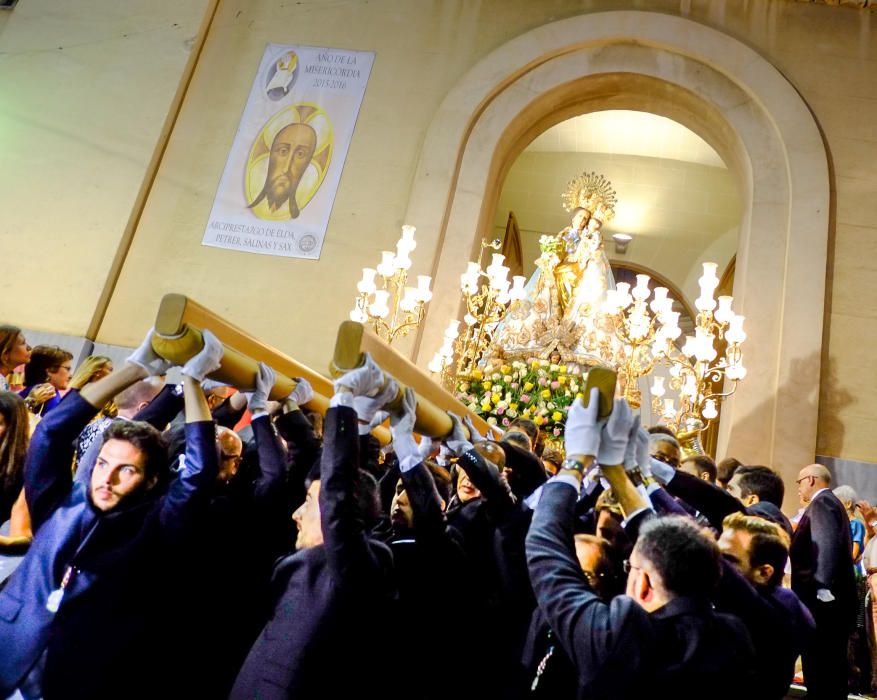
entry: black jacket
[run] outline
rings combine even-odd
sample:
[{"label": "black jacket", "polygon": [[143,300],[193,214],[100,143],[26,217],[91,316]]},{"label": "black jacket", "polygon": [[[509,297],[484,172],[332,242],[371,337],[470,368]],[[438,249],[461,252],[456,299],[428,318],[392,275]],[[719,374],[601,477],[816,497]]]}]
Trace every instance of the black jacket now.
[{"label": "black jacket", "polygon": [[650,697],[738,699],[747,695],[750,680],[746,673],[754,658],[748,634],[740,621],[731,616],[715,613],[707,599],[677,598],[650,614],[628,596],[618,596],[609,604],[603,603],[587,584],[576,559],[573,544],[573,525],[576,490],[567,484],[551,482],[545,486],[527,538],[527,554],[531,580],[540,607],[560,644],[576,668],[579,697],[614,699]]},{"label": "black jacket", "polygon": [[353,490],[354,476],[359,461],[357,416],[353,408],[333,407],[326,413],[319,499],[324,543],[281,559],[274,571],[272,582],[276,602],[272,616],[253,645],[232,689],[231,698],[240,699],[374,697],[386,696],[385,677],[375,671],[386,652],[393,627],[394,601],[397,591],[392,572],[392,555],[386,546],[370,538],[356,506]]}]

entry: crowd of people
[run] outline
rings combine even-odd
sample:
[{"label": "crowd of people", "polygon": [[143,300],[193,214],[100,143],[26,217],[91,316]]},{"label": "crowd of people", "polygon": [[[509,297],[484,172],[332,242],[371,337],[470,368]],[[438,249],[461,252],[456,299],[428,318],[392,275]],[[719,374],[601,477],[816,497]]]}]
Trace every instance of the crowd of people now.
[{"label": "crowd of people", "polygon": [[[203,349],[181,367],[181,384],[165,381],[172,364],[153,352],[150,333],[120,368],[104,357],[89,357],[74,371],[72,354],[54,346],[30,347],[20,328],[0,325],[0,524],[0,554],[19,558],[17,569],[0,584],[0,698],[368,698],[784,698],[801,664],[809,698],[845,698],[849,689],[870,691],[877,672],[873,594],[877,596],[877,513],[848,487],[831,488],[831,474],[820,464],[803,465],[796,483],[802,508],[791,521],[782,511],[784,481],[769,467],[683,454],[671,430],[645,427],[624,399],[616,399],[609,418],[599,418],[596,388],[567,411],[563,453],[546,447],[535,423],[518,418],[501,434],[481,436],[469,420],[451,416],[453,431],[441,441],[415,435],[417,395],[398,384],[371,360],[337,379],[326,416],[304,411],[314,392],[304,379],[284,401],[270,401],[276,373],[261,363],[252,393],[237,392],[206,377],[220,367],[224,346],[206,330]],[[389,417],[392,442],[382,447],[370,431]]]}]

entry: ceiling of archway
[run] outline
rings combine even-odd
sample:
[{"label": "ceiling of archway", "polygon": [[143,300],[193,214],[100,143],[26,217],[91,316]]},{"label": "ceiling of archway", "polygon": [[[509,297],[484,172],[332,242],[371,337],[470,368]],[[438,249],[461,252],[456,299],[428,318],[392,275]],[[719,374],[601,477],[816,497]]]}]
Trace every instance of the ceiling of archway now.
[{"label": "ceiling of archway", "polygon": [[625,110],[611,110],[586,114],[564,121],[549,129],[539,136],[527,147],[527,151],[546,152],[604,153],[667,159],[725,168],[725,164],[717,153],[705,140],[677,122],[662,116],[644,112]]}]

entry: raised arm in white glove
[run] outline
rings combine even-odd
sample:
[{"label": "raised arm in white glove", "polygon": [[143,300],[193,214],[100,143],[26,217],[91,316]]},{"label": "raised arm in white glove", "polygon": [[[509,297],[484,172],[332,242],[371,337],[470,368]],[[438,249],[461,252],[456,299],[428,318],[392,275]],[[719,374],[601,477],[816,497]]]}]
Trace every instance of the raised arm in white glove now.
[{"label": "raised arm in white glove", "polygon": [[576,399],[570,408],[567,416],[564,439],[566,454],[571,457],[596,456],[599,450],[602,425],[602,421],[598,420],[599,398],[599,392],[598,388],[592,388],[589,397],[589,402],[587,408],[580,399]]},{"label": "raised arm in white glove", "polygon": [[249,397],[249,408],[254,417],[268,413],[268,397],[275,384],[276,378],[276,374],[274,370],[263,362],[260,362],[255,379],[255,389]]},{"label": "raised arm in white glove", "polygon": [[475,427],[471,417],[465,413],[462,419],[465,426],[469,431],[471,443],[475,444],[486,441],[487,439],[479,433],[479,432]]},{"label": "raised arm in white glove", "polygon": [[602,429],[600,437],[600,445],[597,457],[599,464],[609,466],[622,465],[623,463],[634,417],[629,405],[624,398],[615,399],[612,412]]},{"label": "raised arm in white glove", "polygon": [[296,378],[296,385],[285,401],[294,404],[296,408],[312,400],[314,393],[312,386],[305,378]]},{"label": "raised arm in white glove", "polygon": [[221,341],[211,332],[205,329],[202,333],[204,345],[201,351],[185,363],[182,369],[182,374],[190,377],[200,383],[205,379],[206,375],[219,369],[224,351]]},{"label": "raised arm in white glove", "polygon": [[390,424],[393,446],[399,461],[400,471],[407,472],[423,461],[413,434],[415,419],[415,412],[417,401],[414,390],[409,387],[405,389],[401,407],[396,411],[390,413]]},{"label": "raised arm in white glove", "polygon": [[444,441],[448,448],[458,457],[473,448],[473,444],[467,439],[465,430],[459,417],[449,412],[448,414],[452,421],[452,429],[451,433]]},{"label": "raised arm in white glove", "polygon": [[154,335],[154,329],[150,329],[140,346],[133,351],[131,355],[127,358],[127,362],[134,364],[144,369],[149,376],[157,376],[166,374],[173,364],[158,355],[152,348],[152,339]]}]

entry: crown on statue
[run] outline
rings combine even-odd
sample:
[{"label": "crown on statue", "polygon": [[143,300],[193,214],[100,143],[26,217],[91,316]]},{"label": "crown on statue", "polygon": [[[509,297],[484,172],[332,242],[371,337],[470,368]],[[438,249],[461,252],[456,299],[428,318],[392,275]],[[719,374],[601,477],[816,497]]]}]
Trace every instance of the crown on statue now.
[{"label": "crown on statue", "polygon": [[586,208],[592,216],[604,223],[612,219],[615,213],[616,193],[612,187],[610,181],[603,176],[594,172],[584,172],[568,183],[565,191],[562,196],[563,205],[567,213],[578,207]]}]

